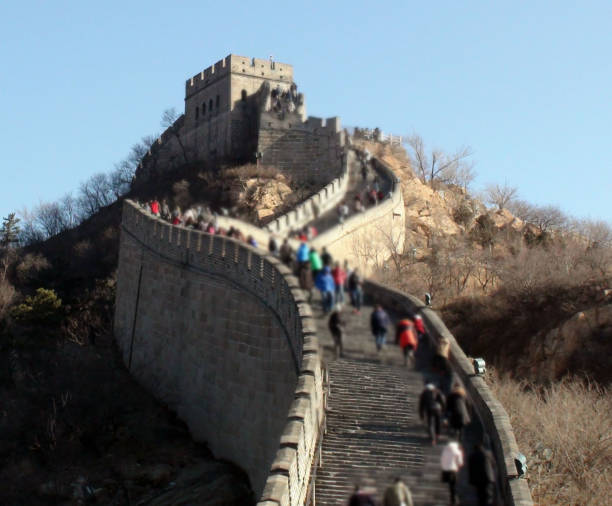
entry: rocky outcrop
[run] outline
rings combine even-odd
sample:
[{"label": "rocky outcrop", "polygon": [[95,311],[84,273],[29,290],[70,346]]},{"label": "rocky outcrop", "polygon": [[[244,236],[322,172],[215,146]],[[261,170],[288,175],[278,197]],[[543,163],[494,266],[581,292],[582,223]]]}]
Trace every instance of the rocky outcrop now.
[{"label": "rocky outcrop", "polygon": [[531,340],[529,349],[519,368],[521,375],[535,378],[539,381],[550,381],[558,379],[567,373],[571,362],[577,353],[589,353],[588,347],[593,346],[593,334],[599,334],[602,339],[609,338],[612,333],[612,304],[611,304],[576,313],[560,325],[545,333],[534,336]]}]

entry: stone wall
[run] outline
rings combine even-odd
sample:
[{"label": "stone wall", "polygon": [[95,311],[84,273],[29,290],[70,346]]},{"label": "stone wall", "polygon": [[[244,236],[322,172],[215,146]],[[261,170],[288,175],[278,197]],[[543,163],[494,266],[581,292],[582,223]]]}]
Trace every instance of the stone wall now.
[{"label": "stone wall", "polygon": [[[274,485],[266,485],[266,496],[273,497],[285,477],[292,504],[305,494],[312,455],[323,416],[322,372],[311,314],[296,280],[277,260],[234,240],[173,226],[152,216],[129,201],[124,202],[119,260],[114,331],[123,358],[132,375],[187,423],[195,439],[207,442],[215,456],[233,461],[246,470],[257,495],[261,494],[267,481],[273,480]],[[278,452],[284,463],[293,454],[297,462],[290,470],[283,471]]]},{"label": "stone wall", "polygon": [[396,291],[384,286],[368,281],[365,286],[365,293],[384,306],[400,314],[420,314],[423,318],[429,336],[435,344],[444,336],[451,344],[451,361],[455,370],[465,385],[467,392],[490,439],[491,447],[496,459],[505,505],[528,506],[533,504],[527,481],[519,478],[514,461],[519,451],[508,415],[502,405],[493,395],[483,378],[475,375],[473,365],[437,314],[415,297]]},{"label": "stone wall", "polygon": [[310,242],[319,252],[324,245],[334,258],[341,261],[347,260],[352,267],[358,266],[366,274],[375,268],[380,267],[391,257],[402,253],[405,236],[405,212],[401,188],[398,180],[389,168],[377,159],[373,159],[373,165],[379,176],[388,181],[391,187],[391,193],[390,197],[361,213],[353,214],[344,222],[322,233]]},{"label": "stone wall", "polygon": [[304,123],[298,111],[280,116],[272,111],[264,111],[260,113],[257,151],[262,153],[262,161],[264,165],[276,167],[282,172],[293,178],[295,182],[311,182],[316,184],[325,185],[335,178],[341,176],[345,139],[344,132],[340,129],[340,118],[330,118],[326,120],[319,118],[309,117]]},{"label": "stone wall", "polygon": [[285,235],[292,230],[298,229],[322,214],[332,209],[340,203],[346,194],[349,180],[348,157],[344,157],[342,173],[316,193],[298,205],[293,209],[266,225],[266,229],[272,233]]}]

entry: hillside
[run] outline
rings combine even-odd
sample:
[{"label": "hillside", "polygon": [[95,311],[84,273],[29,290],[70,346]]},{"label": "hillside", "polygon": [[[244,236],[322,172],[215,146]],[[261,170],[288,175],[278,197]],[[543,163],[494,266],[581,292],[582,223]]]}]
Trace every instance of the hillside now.
[{"label": "hillside", "polygon": [[[173,504],[186,501],[190,504],[252,504],[254,500],[246,474],[229,463],[215,460],[205,444],[194,443],[185,425],[137,384],[125,368],[112,334],[119,233],[122,201],[107,206],[76,227],[8,256],[0,291],[12,305],[12,310],[1,305],[0,336],[0,390],[4,405],[0,421],[0,478],[6,484],[0,490],[0,504],[75,504],[86,500],[106,504]],[[128,196],[144,202],[156,196],[182,208],[207,200],[214,210],[226,206],[237,214],[257,221],[263,215],[272,215],[292,203],[293,189],[274,171],[248,166],[224,169],[211,176],[191,166],[135,190]],[[55,291],[39,296],[38,287]],[[32,311],[15,310],[24,307]]]},{"label": "hillside", "polygon": [[382,269],[377,275],[383,280],[422,297],[425,292],[432,294],[434,306],[442,312],[446,323],[468,354],[483,357],[501,371],[542,382],[558,379],[568,374],[580,374],[607,385],[612,379],[607,363],[598,358],[612,352],[609,286],[612,252],[608,249],[595,247],[585,238],[574,232],[541,230],[533,224],[522,221],[506,209],[487,209],[483,203],[458,186],[425,184],[415,176],[405,151],[400,147],[359,140],[358,145],[380,158],[389,165],[401,181],[407,216],[407,245],[394,270]]}]

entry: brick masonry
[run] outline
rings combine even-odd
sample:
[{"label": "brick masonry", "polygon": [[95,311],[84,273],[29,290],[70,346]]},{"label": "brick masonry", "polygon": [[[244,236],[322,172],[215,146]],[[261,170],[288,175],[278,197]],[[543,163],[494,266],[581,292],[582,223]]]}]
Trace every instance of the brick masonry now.
[{"label": "brick masonry", "polygon": [[195,439],[206,441],[216,456],[234,461],[246,470],[256,493],[261,494],[288,422],[287,413],[296,412],[291,419],[302,424],[302,443],[294,449],[302,458],[301,470],[291,484],[297,491],[302,489],[310,468],[308,459],[314,445],[322,412],[322,376],[313,325],[308,323],[310,312],[294,279],[283,265],[253,248],[229,239],[172,226],[151,216],[130,201],[124,203],[116,300],[115,335],[126,364],[137,379],[187,423]]}]

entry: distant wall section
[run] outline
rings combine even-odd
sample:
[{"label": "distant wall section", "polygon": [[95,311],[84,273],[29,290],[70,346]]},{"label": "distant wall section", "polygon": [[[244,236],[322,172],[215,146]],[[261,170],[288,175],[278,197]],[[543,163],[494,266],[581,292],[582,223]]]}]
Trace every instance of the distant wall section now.
[{"label": "distant wall section", "polygon": [[390,196],[379,203],[363,212],[351,215],[345,222],[322,233],[311,241],[311,245],[319,250],[325,246],[336,260],[347,260],[352,267],[359,267],[363,273],[368,274],[376,267],[380,267],[394,255],[400,255],[403,251],[405,236],[405,211],[401,189],[399,181],[389,168],[377,159],[373,159],[374,167],[380,177],[389,181],[391,188]]}]

